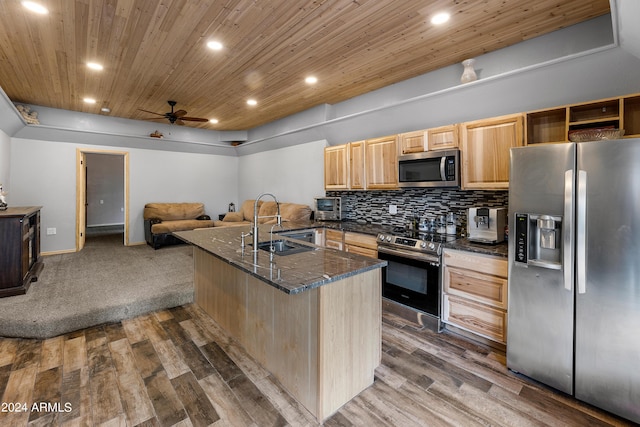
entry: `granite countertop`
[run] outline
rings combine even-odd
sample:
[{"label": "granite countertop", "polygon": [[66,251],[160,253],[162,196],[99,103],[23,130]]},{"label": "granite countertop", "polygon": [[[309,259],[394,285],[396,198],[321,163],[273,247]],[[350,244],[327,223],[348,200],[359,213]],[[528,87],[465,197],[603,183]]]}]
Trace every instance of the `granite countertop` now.
[{"label": "granite countertop", "polygon": [[[495,245],[472,242],[465,237],[460,237],[454,241],[445,244],[444,247],[447,248],[472,252],[501,257],[508,258],[508,245],[506,241]],[[325,222],[316,222],[314,227],[324,227],[373,235],[380,233],[391,233],[395,226],[375,224],[369,224],[361,225],[354,221],[327,221]]]},{"label": "granite countertop", "polygon": [[[276,254],[271,259],[269,251],[260,250],[254,253],[250,245],[252,237],[245,238],[246,248],[241,249],[241,233],[248,233],[251,226],[235,226],[231,227],[218,227],[176,232],[172,233],[185,241],[206,251],[220,259],[240,269],[288,294],[295,294],[374,269],[386,266],[387,262],[355,254],[295,241],[298,244],[313,247],[313,250],[281,256]],[[320,227],[309,223],[285,223],[282,228],[274,229],[274,235],[281,231],[297,230],[305,228]],[[270,240],[269,226],[261,226],[259,240],[261,242]]]},{"label": "granite countertop", "polygon": [[460,250],[495,256],[504,258],[508,258],[508,245],[507,241],[496,244],[486,244],[473,242],[466,238],[460,238],[452,242],[446,244],[445,248]]}]

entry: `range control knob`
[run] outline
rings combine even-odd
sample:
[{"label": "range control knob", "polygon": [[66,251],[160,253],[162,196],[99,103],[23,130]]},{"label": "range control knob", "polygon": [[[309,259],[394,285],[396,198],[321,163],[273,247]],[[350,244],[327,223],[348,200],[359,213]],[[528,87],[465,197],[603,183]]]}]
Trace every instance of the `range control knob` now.
[{"label": "range control knob", "polygon": [[426,249],[427,243],[423,241],[420,243],[420,247],[424,249],[425,247]]},{"label": "range control knob", "polygon": [[390,235],[388,236],[386,236],[386,240],[387,242],[391,242],[392,240],[392,236]]},{"label": "range control knob", "polygon": [[385,236],[382,234],[381,234],[378,236],[378,240],[383,241],[385,240]]},{"label": "range control knob", "polygon": [[429,245],[428,244],[430,250],[435,250],[435,244],[432,242],[430,242]]}]

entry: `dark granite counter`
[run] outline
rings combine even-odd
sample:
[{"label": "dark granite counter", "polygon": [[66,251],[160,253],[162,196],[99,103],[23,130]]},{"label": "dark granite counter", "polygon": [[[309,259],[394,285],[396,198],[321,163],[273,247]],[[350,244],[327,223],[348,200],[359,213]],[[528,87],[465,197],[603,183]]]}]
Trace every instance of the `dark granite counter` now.
[{"label": "dark granite counter", "polygon": [[470,241],[466,238],[461,238],[446,244],[445,248],[460,250],[495,256],[506,258],[508,257],[508,246],[507,242],[503,242],[494,245],[478,243]]},{"label": "dark granite counter", "polygon": [[[508,245],[506,241],[495,245],[485,244],[473,242],[464,237],[460,237],[455,241],[445,244],[445,248],[460,250],[508,258]],[[371,224],[370,223],[362,225],[354,221],[344,221],[340,222],[334,221],[328,221],[324,222],[315,222],[315,227],[323,227],[372,235],[376,235],[379,233],[389,233],[393,231],[394,227],[389,225]]]},{"label": "dark granite counter", "polygon": [[[386,261],[377,260],[359,255],[322,247],[307,243],[295,242],[313,248],[313,250],[281,256],[276,254],[272,256],[269,252],[262,250],[254,253],[251,246],[252,238],[247,236],[244,251],[241,247],[241,233],[249,233],[250,226],[234,226],[232,227],[218,227],[177,232],[173,233],[179,238],[210,253],[216,257],[289,294],[295,294],[333,282],[366,271],[386,266]],[[274,235],[281,231],[296,230],[322,226],[315,223],[285,223],[282,228],[274,228]],[[270,241],[269,226],[262,226],[259,235],[259,242]]]}]

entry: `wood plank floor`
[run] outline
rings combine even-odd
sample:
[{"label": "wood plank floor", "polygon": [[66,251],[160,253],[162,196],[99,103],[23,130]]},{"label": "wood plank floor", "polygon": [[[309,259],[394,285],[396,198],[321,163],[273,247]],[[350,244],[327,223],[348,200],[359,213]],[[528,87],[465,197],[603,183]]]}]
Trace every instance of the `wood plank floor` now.
[{"label": "wood plank floor", "polygon": [[[195,304],[157,312],[118,323],[91,328],[46,340],[0,339],[0,394],[2,398],[1,426],[260,426],[307,426],[318,425],[311,415],[287,394],[273,377],[259,366],[202,311]],[[386,312],[383,318],[383,354],[374,385],[363,392],[325,422],[327,426],[569,426],[630,425],[619,418],[520,378],[506,370],[504,354],[454,335],[421,330]]]}]

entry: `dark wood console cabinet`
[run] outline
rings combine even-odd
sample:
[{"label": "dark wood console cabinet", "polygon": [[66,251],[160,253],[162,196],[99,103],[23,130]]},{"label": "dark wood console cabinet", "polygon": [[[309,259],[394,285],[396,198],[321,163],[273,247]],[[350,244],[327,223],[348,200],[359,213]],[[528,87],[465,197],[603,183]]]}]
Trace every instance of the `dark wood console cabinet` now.
[{"label": "dark wood console cabinet", "polygon": [[31,283],[37,281],[38,277],[44,266],[41,255],[40,246],[40,206],[32,207],[12,207],[0,212],[0,297],[4,297],[26,293]]}]

